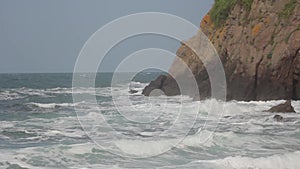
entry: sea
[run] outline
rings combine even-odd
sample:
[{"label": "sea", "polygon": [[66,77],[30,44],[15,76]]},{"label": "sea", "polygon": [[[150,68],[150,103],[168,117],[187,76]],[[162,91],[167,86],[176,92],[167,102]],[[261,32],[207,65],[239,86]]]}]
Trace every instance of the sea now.
[{"label": "sea", "polygon": [[[159,72],[143,72],[138,74],[128,83],[122,83],[112,86],[111,81],[114,73],[97,73],[94,86],[74,86],[72,82],[73,74],[69,73],[45,74],[0,74],[0,169],[108,169],[113,168],[117,169],[142,168],[150,169],[154,168],[169,169],[178,168],[192,169],[196,168],[203,169],[300,169],[300,101],[291,101],[297,113],[288,114],[278,113],[285,119],[280,122],[273,120],[274,114],[263,111],[273,106],[284,102],[284,100],[268,101],[253,101],[249,102],[237,101],[223,101],[212,99],[196,101],[187,96],[156,96],[146,97],[141,94],[144,87],[159,75]],[[211,113],[212,105],[220,109],[216,112]],[[91,76],[87,73],[83,74],[83,79]],[[73,96],[82,96],[80,101]],[[95,98],[96,102],[91,98]]]}]

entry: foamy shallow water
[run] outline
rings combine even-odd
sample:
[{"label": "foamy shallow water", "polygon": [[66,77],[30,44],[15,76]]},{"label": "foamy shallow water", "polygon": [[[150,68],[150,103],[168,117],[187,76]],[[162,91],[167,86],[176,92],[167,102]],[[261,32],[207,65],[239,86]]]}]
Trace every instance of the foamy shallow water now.
[{"label": "foamy shallow water", "polygon": [[[210,100],[195,102],[189,97],[155,97],[149,98],[140,95],[142,88],[147,84],[135,83],[130,86],[139,91],[139,93],[128,95],[128,85],[121,85],[114,89],[118,94],[114,103],[110,96],[111,87],[87,88],[59,88],[38,89],[24,88],[4,89],[0,90],[0,115],[0,168],[58,168],[152,168],[161,168],[246,169],[296,169],[300,167],[300,114],[280,114],[285,118],[285,122],[277,122],[273,120],[274,114],[263,112],[271,107],[285,101],[251,102],[239,102],[235,101],[225,102]],[[88,100],[80,102],[73,103],[71,97],[72,91],[79,95],[95,95],[99,103],[95,104]],[[220,108],[220,112],[209,113],[212,103]],[[300,101],[293,101],[292,103],[298,113],[300,111]],[[119,114],[115,106],[116,102],[120,105],[119,110],[124,112]],[[191,114],[195,109],[199,110],[198,117]],[[178,112],[183,114],[182,121],[178,120]],[[125,97],[129,97],[131,104],[127,105]],[[106,124],[102,123],[101,117],[105,117]],[[75,107],[79,116],[76,116]],[[170,129],[176,124],[173,130]]]}]

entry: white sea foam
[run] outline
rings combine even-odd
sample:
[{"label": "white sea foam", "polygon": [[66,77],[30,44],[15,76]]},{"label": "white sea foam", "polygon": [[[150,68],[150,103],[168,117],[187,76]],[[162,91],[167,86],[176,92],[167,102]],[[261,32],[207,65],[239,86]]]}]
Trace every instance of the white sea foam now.
[{"label": "white sea foam", "polygon": [[[4,151],[0,153],[0,162],[4,165],[2,166],[0,164],[0,169],[1,167],[8,168],[13,166],[10,165],[17,165],[19,169],[19,167],[34,169],[40,169],[40,167],[33,166],[24,162],[21,160],[20,160],[22,155],[19,155],[14,152],[10,151],[5,151],[4,153]],[[43,169],[52,169],[49,167],[43,167]],[[20,159],[18,159],[18,155],[20,158]],[[14,167],[15,168],[16,166]]]},{"label": "white sea foam", "polygon": [[25,96],[22,96],[18,93],[9,91],[3,91],[1,92],[0,93],[0,100],[12,100],[25,98]]},{"label": "white sea foam", "polygon": [[53,109],[59,107],[73,107],[81,104],[85,102],[73,103],[39,103],[31,102],[33,103],[28,103],[28,105],[32,105],[36,106],[40,108],[49,109]]},{"label": "white sea foam", "polygon": [[236,156],[238,157],[228,157],[224,159],[220,160],[209,161],[211,162],[209,163],[214,163],[219,165],[222,166],[234,169],[298,169],[300,165],[299,156],[300,158],[300,152],[296,150],[296,152],[287,153],[283,154],[275,155],[267,157],[256,158],[244,157]]},{"label": "white sea foam", "polygon": [[162,169],[174,169],[181,168],[192,169],[196,168],[207,169],[298,169],[300,165],[299,157],[300,155],[300,151],[295,151],[297,152],[292,152],[288,153],[269,156],[263,157],[254,158],[248,157],[234,156],[236,157],[227,157],[223,159],[211,160],[204,160],[196,161],[186,164],[182,165],[178,165],[166,167],[159,167]]},{"label": "white sea foam", "polygon": [[10,121],[1,121],[0,126],[0,130],[3,129],[7,128],[11,128],[14,127],[15,123]]},{"label": "white sea foam", "polygon": [[122,154],[122,155],[130,157],[146,157],[158,155],[163,153],[169,150],[175,146],[178,140],[171,139],[173,140],[157,140],[153,141],[133,140],[122,140],[113,142],[116,144],[116,145],[122,152],[119,153]]}]

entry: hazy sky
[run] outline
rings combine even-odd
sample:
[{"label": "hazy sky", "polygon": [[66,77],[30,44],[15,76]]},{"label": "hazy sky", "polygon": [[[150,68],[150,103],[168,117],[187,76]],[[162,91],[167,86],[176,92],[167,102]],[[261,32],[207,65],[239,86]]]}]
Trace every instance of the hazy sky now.
[{"label": "hazy sky", "polygon": [[[186,19],[198,26],[201,19],[213,4],[213,0],[42,0],[0,0],[0,73],[52,72],[72,72],[77,57],[86,40],[96,31],[107,23],[122,16],[139,12],[161,12],[173,14]],[[165,38],[150,35],[147,37],[137,37],[130,39],[122,45],[118,47],[108,55],[106,60],[101,69],[105,71],[113,71],[123,54],[128,55],[136,50],[151,47],[158,47],[175,52],[178,47],[178,42]]]}]

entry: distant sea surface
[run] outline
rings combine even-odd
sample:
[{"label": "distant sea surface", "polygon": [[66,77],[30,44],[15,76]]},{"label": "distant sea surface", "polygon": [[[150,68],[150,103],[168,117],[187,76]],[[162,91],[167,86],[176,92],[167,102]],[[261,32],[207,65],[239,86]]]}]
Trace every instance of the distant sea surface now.
[{"label": "distant sea surface", "polygon": [[[129,83],[120,83],[112,89],[110,84],[113,73],[105,73],[97,74],[94,87],[72,87],[72,74],[0,74],[0,169],[50,169],[69,168],[73,169],[100,168],[193,168],[210,169],[299,169],[300,163],[300,101],[291,101],[298,114],[281,114],[284,118],[284,122],[277,122],[273,120],[274,114],[263,112],[273,106],[283,102],[283,100],[262,102],[263,101],[243,102],[234,101],[224,102],[215,100],[195,101],[191,98],[178,96],[172,97],[144,97],[141,93],[143,88],[161,73],[144,73],[138,75]],[[97,140],[93,140],[93,136],[84,130],[81,121],[94,119],[100,115],[106,118],[107,124],[99,123],[91,128]],[[207,115],[212,101],[217,105],[225,104],[225,108],[219,121],[206,122],[212,120]],[[196,121],[184,139],[173,148],[159,155],[154,155],[157,150],[162,150],[184,133],[185,127]],[[110,97],[113,89],[117,94],[118,104],[126,114],[136,119],[151,120],[145,123],[139,123],[133,120],[124,118],[115,106],[116,102]],[[186,119],[177,126],[177,130],[167,133],[176,121],[176,114],[178,109],[187,114]],[[93,103],[88,100],[73,103],[72,93],[85,96],[94,96],[97,100],[97,104]],[[121,148],[116,153],[98,145],[97,141],[102,145],[117,145]],[[124,138],[112,138],[113,133],[109,133],[107,123],[118,133],[124,135]],[[204,142],[198,139],[200,134],[213,132],[212,137]],[[199,106],[197,118],[188,115],[193,107]],[[131,99],[131,105],[121,104],[124,97]],[[152,156],[147,158],[130,158],[122,155],[133,154],[137,157]],[[162,134],[158,140],[156,136],[166,131],[166,135]],[[89,74],[83,74],[84,77],[89,78]],[[204,124],[208,125],[205,129],[201,128]],[[81,113],[77,116],[75,109]],[[146,146],[144,141],[151,143]],[[129,93],[130,89],[135,92]],[[164,106],[167,100],[168,104]]]}]

